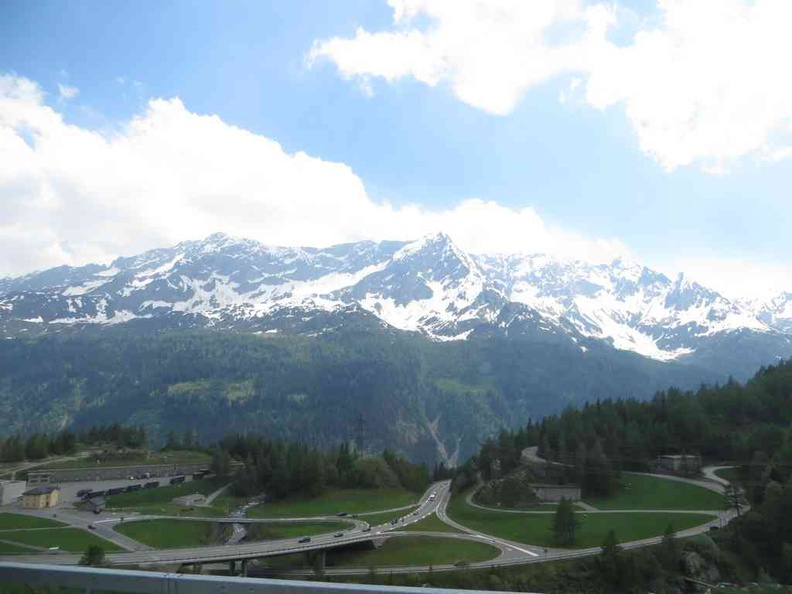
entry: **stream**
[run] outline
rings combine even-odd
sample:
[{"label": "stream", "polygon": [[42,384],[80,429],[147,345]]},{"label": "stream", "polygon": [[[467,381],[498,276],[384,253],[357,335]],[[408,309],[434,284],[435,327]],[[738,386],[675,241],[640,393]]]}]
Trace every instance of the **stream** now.
[{"label": "stream", "polygon": [[[247,535],[247,528],[245,524],[235,523],[232,526],[232,532],[224,544],[229,545],[237,544]],[[229,517],[242,518],[246,517],[248,509],[258,504],[258,502],[249,502],[232,511]]]}]

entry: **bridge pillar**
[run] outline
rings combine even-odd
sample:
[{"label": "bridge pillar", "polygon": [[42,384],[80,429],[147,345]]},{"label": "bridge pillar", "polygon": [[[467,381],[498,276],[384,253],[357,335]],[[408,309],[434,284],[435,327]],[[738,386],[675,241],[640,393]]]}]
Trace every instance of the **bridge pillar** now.
[{"label": "bridge pillar", "polygon": [[236,561],[232,559],[229,563],[229,575],[232,576],[236,575]]},{"label": "bridge pillar", "polygon": [[247,559],[243,559],[242,561],[241,559],[241,574],[244,578],[248,576],[248,561]]}]

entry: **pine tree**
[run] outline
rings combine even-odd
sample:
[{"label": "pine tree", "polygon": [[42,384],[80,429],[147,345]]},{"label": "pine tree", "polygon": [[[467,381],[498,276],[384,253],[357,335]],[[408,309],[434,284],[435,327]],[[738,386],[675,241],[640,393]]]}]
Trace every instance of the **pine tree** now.
[{"label": "pine tree", "polygon": [[557,507],[551,527],[554,537],[554,541],[560,546],[569,546],[574,544],[577,530],[579,523],[576,516],[572,501],[562,498]]}]

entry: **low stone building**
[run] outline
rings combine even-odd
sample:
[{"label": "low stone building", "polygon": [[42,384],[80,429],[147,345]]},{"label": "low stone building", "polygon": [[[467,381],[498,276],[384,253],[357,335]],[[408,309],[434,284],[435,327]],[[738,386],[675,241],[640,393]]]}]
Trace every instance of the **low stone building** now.
[{"label": "low stone building", "polygon": [[8,505],[15,502],[23,496],[26,488],[26,483],[23,481],[0,480],[0,505]]},{"label": "low stone building", "polygon": [[581,501],[581,490],[579,486],[573,485],[534,484],[531,484],[530,487],[533,491],[540,502],[544,503],[553,502],[558,502],[562,499],[573,501]]},{"label": "low stone building", "polygon": [[105,510],[106,505],[106,501],[104,497],[97,497],[89,499],[85,502],[85,510],[98,514]]},{"label": "low stone building", "polygon": [[42,509],[54,507],[58,504],[60,495],[60,488],[57,486],[39,486],[24,492],[23,497],[23,508],[28,509]]},{"label": "low stone building", "polygon": [[202,494],[197,493],[178,497],[173,499],[173,503],[183,506],[187,507],[194,506],[200,506],[205,505],[206,500],[206,496]]},{"label": "low stone building", "polygon": [[701,460],[699,456],[695,455],[659,455],[656,460],[656,464],[659,469],[675,473],[686,475],[694,475],[700,473],[701,465]]}]

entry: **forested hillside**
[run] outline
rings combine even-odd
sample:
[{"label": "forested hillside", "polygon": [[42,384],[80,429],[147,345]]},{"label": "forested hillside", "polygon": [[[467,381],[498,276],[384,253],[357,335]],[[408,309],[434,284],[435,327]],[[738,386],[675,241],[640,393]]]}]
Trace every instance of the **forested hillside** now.
[{"label": "forested hillside", "polygon": [[[463,487],[479,477],[490,479],[507,475],[520,465],[520,453],[525,446],[539,446],[543,455],[572,465],[568,470],[571,479],[582,478],[584,493],[589,476],[602,481],[624,469],[646,470],[656,455],[668,453],[700,453],[706,462],[737,464],[732,475],[753,507],[723,530],[711,535],[715,542],[702,551],[698,541],[697,551],[729,581],[792,581],[792,361],[764,368],[744,385],[733,382],[686,393],[676,390],[661,392],[649,401],[623,400],[604,401],[550,416],[513,432],[504,432],[485,443],[481,449],[457,474],[456,487]],[[656,590],[658,576],[673,582],[679,580],[683,569],[681,549],[676,548],[671,563],[662,549],[632,555],[631,562],[623,561],[625,568],[637,562],[647,567],[646,575],[633,572],[610,577],[596,564],[579,563],[557,580],[580,579],[583,573],[598,586],[592,590],[624,589],[632,591]],[[542,586],[550,590],[563,589],[559,583]],[[729,498],[732,505],[740,499],[734,492]],[[666,566],[660,572],[658,562]]]},{"label": "forested hillside", "polygon": [[608,399],[566,409],[513,431],[503,431],[498,437],[487,440],[469,464],[489,478],[494,462],[503,475],[518,465],[521,451],[527,446],[538,446],[543,457],[573,465],[582,459],[590,459],[593,452],[602,452],[615,470],[647,471],[657,454],[700,454],[705,460],[726,461],[747,465],[756,457],[784,467],[792,467],[792,361],[763,368],[745,385],[729,380],[724,385],[702,386],[697,391],[666,390],[645,401],[633,399]]},{"label": "forested hillside", "polygon": [[488,339],[448,343],[432,342],[418,336],[394,331],[339,331],[317,336],[282,336],[196,331],[151,332],[146,329],[117,328],[2,341],[0,347],[0,431],[5,435],[122,422],[144,426],[154,441],[163,441],[168,433],[194,430],[200,443],[210,443],[230,432],[252,431],[275,438],[325,447],[349,439],[361,450],[380,451],[387,446],[429,464],[441,461],[452,464],[472,454],[486,437],[573,404],[609,397],[648,397],[659,388],[670,385],[688,386],[709,376],[696,369],[671,363],[661,363],[595,343],[585,352],[573,344],[546,336],[534,339]]}]

